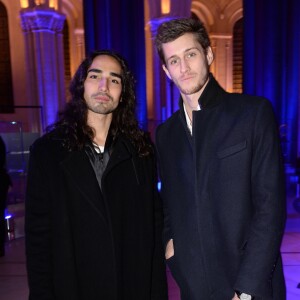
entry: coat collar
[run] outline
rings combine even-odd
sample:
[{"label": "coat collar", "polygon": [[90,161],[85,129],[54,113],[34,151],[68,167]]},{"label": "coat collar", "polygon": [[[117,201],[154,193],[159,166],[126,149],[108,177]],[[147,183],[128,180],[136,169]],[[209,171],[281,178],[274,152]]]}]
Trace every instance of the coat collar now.
[{"label": "coat collar", "polygon": [[117,139],[113,147],[113,152],[112,150],[111,156],[105,171],[104,176],[109,173],[112,169],[120,163],[125,160],[131,159],[134,155],[135,156],[136,152],[132,144],[122,135],[120,135]]},{"label": "coat collar", "polygon": [[84,151],[73,151],[61,162],[61,166],[66,175],[72,182],[75,194],[79,193],[81,198],[87,202],[98,214],[106,223],[107,221],[107,210],[103,201],[101,201],[101,191],[96,177],[93,169],[91,165],[88,157]]},{"label": "coat collar", "polygon": [[[221,102],[221,94],[227,93],[224,90],[218,83],[212,74],[210,72],[209,77],[209,81],[206,86],[204,90],[200,96],[198,100],[198,102],[201,108],[201,110],[203,110],[214,107],[220,104]],[[180,95],[179,103],[180,110],[184,115],[183,106],[183,100],[181,96]]]},{"label": "coat collar", "polygon": [[[69,154],[61,163],[61,164],[68,172],[73,177],[78,179],[80,186],[80,182],[87,184],[86,178],[90,179],[95,177],[93,169],[90,163],[89,159],[84,150],[81,151],[74,151]],[[105,171],[103,175],[107,174],[115,167],[120,163],[125,160],[131,159],[137,156],[136,150],[130,142],[124,136],[120,135],[117,139],[113,146],[113,150]],[[83,176],[84,173],[87,176]]]},{"label": "coat collar", "polygon": [[[74,190],[78,190],[82,196],[98,213],[106,222],[108,217],[107,205],[100,189],[95,173],[87,155],[84,150],[80,151],[74,151],[69,153],[63,161],[61,161],[61,166],[64,171],[74,184]],[[104,177],[114,169],[121,162],[132,158],[134,154],[134,148],[128,140],[120,136],[116,141],[114,148],[103,176]]]}]

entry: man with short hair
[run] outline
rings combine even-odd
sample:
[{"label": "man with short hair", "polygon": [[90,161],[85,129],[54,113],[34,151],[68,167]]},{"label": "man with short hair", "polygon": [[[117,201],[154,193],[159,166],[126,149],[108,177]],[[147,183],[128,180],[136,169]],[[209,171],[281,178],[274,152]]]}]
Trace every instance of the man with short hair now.
[{"label": "man with short hair", "polygon": [[165,221],[164,230],[165,256],[172,273],[180,288],[182,300],[224,300],[228,299],[285,300],[285,288],[280,251],[281,242],[284,231],[286,214],[283,166],[278,132],[271,103],[264,98],[238,94],[227,93],[218,83],[209,71],[214,58],[208,35],[201,21],[190,18],[180,18],[163,23],[158,29],[155,42],[166,74],[180,90],[180,109],[156,130],[156,143],[161,174],[162,188],[161,192],[163,201]]}]

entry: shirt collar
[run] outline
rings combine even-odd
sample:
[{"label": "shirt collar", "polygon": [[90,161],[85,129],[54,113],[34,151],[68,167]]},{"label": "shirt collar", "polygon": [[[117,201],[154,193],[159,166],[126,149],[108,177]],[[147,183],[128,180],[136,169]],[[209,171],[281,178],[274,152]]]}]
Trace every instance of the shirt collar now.
[{"label": "shirt collar", "polygon": [[[191,134],[192,134],[192,122],[189,117],[187,112],[185,104],[183,102],[183,105],[185,116],[186,121],[187,125],[188,128]],[[201,108],[199,104],[198,104],[197,108],[194,110],[198,111],[202,109]]]}]

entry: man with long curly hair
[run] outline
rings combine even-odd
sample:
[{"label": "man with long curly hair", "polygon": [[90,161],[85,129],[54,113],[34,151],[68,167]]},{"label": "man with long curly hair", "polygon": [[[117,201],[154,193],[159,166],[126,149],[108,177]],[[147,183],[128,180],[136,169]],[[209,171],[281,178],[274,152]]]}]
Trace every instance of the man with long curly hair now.
[{"label": "man with long curly hair", "polygon": [[161,239],[162,215],[156,185],[156,173],[153,149],[148,135],[140,129],[134,114],[136,105],[134,86],[134,80],[125,60],[118,54],[107,50],[95,51],[81,63],[70,85],[71,99],[57,121],[46,134],[35,142],[31,148],[28,175],[25,227],[28,280],[31,300],[54,299],[91,300],[95,299],[116,300],[127,299],[160,300],[167,299],[166,279]]}]

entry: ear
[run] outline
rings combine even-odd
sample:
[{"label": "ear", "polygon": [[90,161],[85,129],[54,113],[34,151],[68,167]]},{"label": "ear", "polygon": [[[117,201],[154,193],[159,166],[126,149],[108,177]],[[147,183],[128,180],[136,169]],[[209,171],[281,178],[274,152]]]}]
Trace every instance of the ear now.
[{"label": "ear", "polygon": [[210,46],[206,49],[206,56],[208,64],[209,65],[211,65],[214,59],[213,51],[212,50]]},{"label": "ear", "polygon": [[162,66],[162,67],[164,71],[170,80],[172,80],[171,76],[166,66],[165,65],[164,63]]}]

